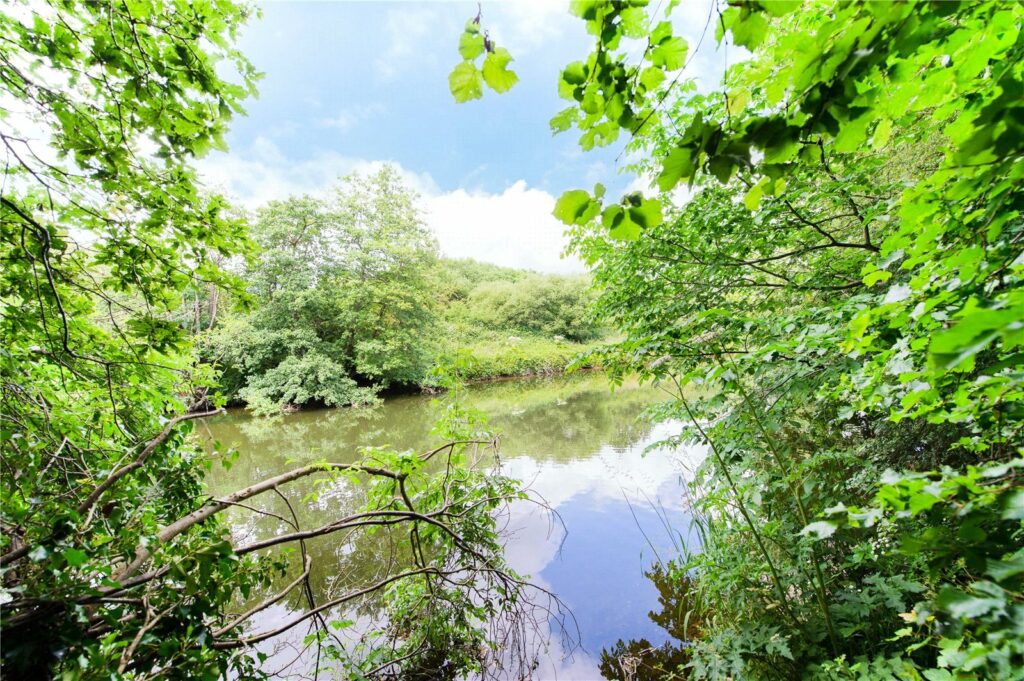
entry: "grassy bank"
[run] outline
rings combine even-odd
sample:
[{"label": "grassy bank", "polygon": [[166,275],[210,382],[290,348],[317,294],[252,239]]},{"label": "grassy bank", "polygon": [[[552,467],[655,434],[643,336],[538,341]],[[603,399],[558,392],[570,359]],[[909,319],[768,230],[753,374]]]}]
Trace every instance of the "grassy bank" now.
[{"label": "grassy bank", "polygon": [[600,345],[600,341],[585,343],[573,342],[557,337],[531,336],[520,336],[497,333],[492,333],[457,344],[466,360],[461,371],[462,377],[469,381],[480,381],[500,378],[539,375],[550,375],[564,373],[567,367],[579,357]]}]

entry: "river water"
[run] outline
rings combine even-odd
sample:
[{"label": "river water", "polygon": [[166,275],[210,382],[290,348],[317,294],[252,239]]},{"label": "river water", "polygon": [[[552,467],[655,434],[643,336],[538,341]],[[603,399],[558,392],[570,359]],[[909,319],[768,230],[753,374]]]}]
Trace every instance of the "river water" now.
[{"label": "river water", "polygon": [[[588,374],[565,377],[508,381],[473,386],[466,391],[466,403],[489,414],[491,427],[500,433],[500,456],[505,473],[524,481],[558,516],[535,504],[516,502],[505,530],[506,556],[512,568],[557,595],[572,612],[572,618],[544,622],[536,634],[542,655],[532,678],[582,680],[623,677],[616,656],[624,652],[674,646],[672,595],[656,566],[698,543],[688,510],[685,482],[704,454],[698,448],[647,448],[679,431],[675,423],[652,425],[639,417],[645,408],[665,398],[657,388],[628,383],[611,392],[603,374]],[[199,424],[197,434],[210,444],[215,440],[240,452],[230,470],[216,464],[207,478],[211,494],[222,495],[290,469],[322,459],[341,462],[357,460],[360,446],[384,446],[425,451],[438,443],[429,436],[438,409],[429,396],[391,397],[375,408],[304,411],[273,419],[252,418],[241,410]],[[313,562],[311,581],[318,600],[325,600],[376,571],[383,559],[371,541],[344,542],[338,537],[324,537],[308,543]],[[355,507],[358,493],[341,485],[310,496],[315,484],[309,477],[281,488],[303,527],[317,526]],[[308,655],[301,655],[304,630],[294,631],[262,646],[269,657],[264,667],[302,675],[309,667]],[[251,541],[285,531],[283,523],[274,517],[236,508],[228,514],[237,540]],[[257,615],[254,630],[269,629],[284,622],[302,606],[298,593]],[[280,498],[268,493],[254,501],[252,507],[282,515],[292,512]]]}]

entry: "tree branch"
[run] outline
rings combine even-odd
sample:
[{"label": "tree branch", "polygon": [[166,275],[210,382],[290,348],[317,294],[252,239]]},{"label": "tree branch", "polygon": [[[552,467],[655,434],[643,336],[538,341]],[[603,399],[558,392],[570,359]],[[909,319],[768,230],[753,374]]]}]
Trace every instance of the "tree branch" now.
[{"label": "tree branch", "polygon": [[[199,524],[215,514],[231,506],[281,485],[316,473],[334,471],[355,471],[398,480],[399,475],[391,471],[357,464],[328,463],[315,464],[296,469],[265,480],[236,492],[222,499],[214,499],[195,511],[161,529],[155,538],[158,543],[166,543],[195,525]],[[122,580],[135,574],[152,555],[151,548],[141,546],[137,549],[135,560],[113,575],[115,579]]]},{"label": "tree branch", "polygon": [[246,620],[284,598],[289,592],[304,581],[310,574],[312,562],[312,558],[307,554],[305,558],[304,570],[301,575],[282,590],[270,598],[260,603],[234,619],[226,625],[212,632],[214,637],[219,637],[238,626]]},{"label": "tree branch", "polygon": [[395,581],[419,574],[435,573],[441,574],[436,568],[421,568],[400,573],[386,578],[372,585],[324,603],[317,607],[306,612],[275,629],[270,630],[250,637],[214,642],[212,646],[216,649],[231,649],[255,644],[281,634],[308,619],[341,604],[380,589]]}]

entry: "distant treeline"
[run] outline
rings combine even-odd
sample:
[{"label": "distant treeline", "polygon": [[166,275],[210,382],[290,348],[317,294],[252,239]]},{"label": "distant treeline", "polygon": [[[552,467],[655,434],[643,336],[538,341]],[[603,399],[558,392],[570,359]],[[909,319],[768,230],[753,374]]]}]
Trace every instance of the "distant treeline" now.
[{"label": "distant treeline", "polygon": [[370,176],[352,176],[341,181],[328,198],[296,197],[270,203],[251,216],[252,252],[233,267],[249,294],[245,299],[223,301],[215,290],[193,290],[181,322],[196,333],[202,358],[221,372],[220,385],[230,399],[264,414],[305,405],[345,405],[372,402],[383,389],[431,385],[435,364],[459,353],[461,370],[467,379],[562,371],[601,331],[588,315],[590,284],[588,276],[558,276],[439,256],[437,242],[420,217],[415,194],[403,186],[395,170],[385,168]]}]

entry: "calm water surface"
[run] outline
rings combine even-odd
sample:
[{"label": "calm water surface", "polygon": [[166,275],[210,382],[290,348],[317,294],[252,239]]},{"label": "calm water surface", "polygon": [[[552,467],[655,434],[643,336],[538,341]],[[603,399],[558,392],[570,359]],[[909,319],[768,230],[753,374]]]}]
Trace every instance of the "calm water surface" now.
[{"label": "calm water surface", "polygon": [[[544,623],[537,635],[543,654],[535,679],[601,679],[601,652],[642,640],[655,647],[671,641],[666,604],[672,600],[649,575],[658,562],[678,554],[680,544],[694,545],[683,484],[704,453],[696,449],[644,449],[679,430],[673,423],[653,426],[638,418],[645,407],[665,398],[656,388],[627,383],[612,394],[603,375],[591,375],[501,382],[469,388],[465,401],[489,414],[491,426],[501,434],[500,458],[505,472],[525,482],[557,512],[558,519],[535,504],[518,503],[512,508],[505,531],[506,553],[511,567],[559,596],[572,613],[578,626],[563,632],[555,621]],[[224,494],[315,460],[352,461],[359,458],[359,447],[383,446],[424,451],[437,443],[429,434],[437,413],[428,396],[407,396],[390,399],[373,409],[305,411],[275,419],[252,418],[241,411],[206,421],[197,428],[198,435],[238,449],[240,457],[228,471],[216,465],[208,478],[212,495]],[[321,602],[378,573],[387,556],[379,540],[359,539],[354,543],[326,536],[308,543],[313,559],[312,584]],[[282,489],[305,528],[318,526],[359,505],[359,490],[343,484],[319,489],[317,499],[309,498],[315,482],[306,478]],[[285,531],[279,519],[239,509],[229,515],[238,540],[250,541]],[[299,655],[305,630],[298,626],[292,635],[263,648],[271,655],[266,668],[276,670],[299,658],[291,670],[300,670],[309,662]],[[303,606],[297,593],[260,614],[255,623],[256,631],[280,625]],[[291,513],[284,501],[266,493],[253,506],[279,514]]]}]

